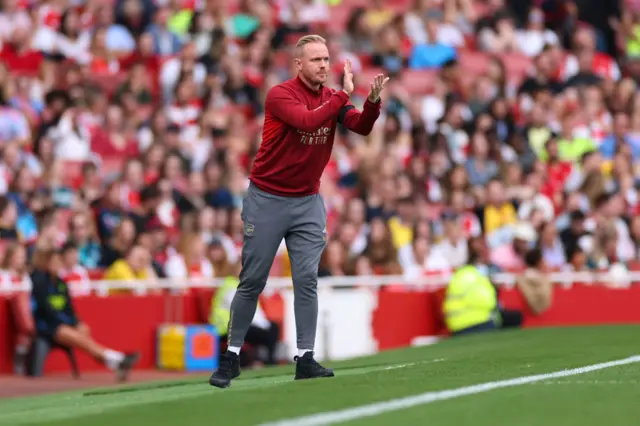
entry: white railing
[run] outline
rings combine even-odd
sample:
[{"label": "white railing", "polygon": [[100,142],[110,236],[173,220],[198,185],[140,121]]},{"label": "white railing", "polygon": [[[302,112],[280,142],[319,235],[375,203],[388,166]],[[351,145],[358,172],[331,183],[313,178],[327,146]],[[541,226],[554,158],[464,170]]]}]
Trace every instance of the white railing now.
[{"label": "white railing", "polygon": [[[317,279],[319,288],[332,288],[346,286],[370,287],[375,288],[382,286],[393,285],[411,287],[418,289],[436,289],[446,285],[451,275],[449,272],[439,275],[410,278],[402,275],[325,277]],[[219,287],[225,279],[216,279],[157,279],[132,281],[110,280],[99,280],[91,282],[92,291],[100,295],[107,295],[110,290],[130,290],[138,294],[143,294],[150,290],[172,290],[177,291],[193,288],[212,288]],[[634,283],[640,283],[640,271],[629,271],[611,270],[603,272],[559,272],[549,274],[549,278],[555,283],[567,287],[572,287],[573,283],[604,284],[615,287],[627,287]],[[291,288],[293,284],[291,277],[270,277],[267,282],[266,290],[274,290]],[[496,285],[512,288],[518,275],[511,273],[498,273],[491,275],[491,279]],[[27,286],[14,285],[11,289],[0,286],[0,294],[10,292],[28,290]]]}]

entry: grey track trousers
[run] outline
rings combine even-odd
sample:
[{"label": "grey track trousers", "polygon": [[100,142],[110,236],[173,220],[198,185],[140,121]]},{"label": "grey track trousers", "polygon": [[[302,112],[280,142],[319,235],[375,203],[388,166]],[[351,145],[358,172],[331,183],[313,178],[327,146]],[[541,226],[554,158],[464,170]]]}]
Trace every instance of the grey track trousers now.
[{"label": "grey track trousers", "polygon": [[322,197],[318,194],[300,197],[284,197],[268,193],[259,189],[252,182],[244,198],[241,215],[244,225],[244,238],[242,252],[242,266],[239,285],[231,305],[231,316],[229,324],[229,346],[241,347],[256,310],[258,298],[264,288],[278,248],[284,237],[291,264],[294,293],[294,308],[296,323],[298,349],[314,349],[318,312],[317,289],[317,275],[320,258],[326,245],[326,211]]}]

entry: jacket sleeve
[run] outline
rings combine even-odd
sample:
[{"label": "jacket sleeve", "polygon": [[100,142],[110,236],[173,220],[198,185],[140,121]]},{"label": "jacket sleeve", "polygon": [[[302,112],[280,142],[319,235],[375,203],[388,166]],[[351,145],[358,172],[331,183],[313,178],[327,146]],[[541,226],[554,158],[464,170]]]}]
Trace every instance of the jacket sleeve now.
[{"label": "jacket sleeve", "polygon": [[349,101],[343,108],[342,106],[338,119],[338,121],[351,131],[361,135],[369,135],[375,123],[380,114],[381,102],[372,103],[367,99],[364,104],[362,112],[358,111]]},{"label": "jacket sleeve", "polygon": [[37,311],[41,314],[35,319],[40,319],[55,327],[62,323],[61,319],[57,311],[53,309],[49,303],[48,296],[48,278],[47,274],[37,271],[32,273],[31,278],[33,286],[32,289],[32,295],[38,307]]},{"label": "jacket sleeve", "polygon": [[305,104],[294,97],[293,93],[289,90],[281,86],[274,86],[267,94],[265,101],[265,110],[288,125],[300,130],[308,132],[312,132],[328,121],[337,117],[341,109],[347,102],[349,97],[344,91],[340,90],[333,93],[330,99],[314,110],[309,110]]}]

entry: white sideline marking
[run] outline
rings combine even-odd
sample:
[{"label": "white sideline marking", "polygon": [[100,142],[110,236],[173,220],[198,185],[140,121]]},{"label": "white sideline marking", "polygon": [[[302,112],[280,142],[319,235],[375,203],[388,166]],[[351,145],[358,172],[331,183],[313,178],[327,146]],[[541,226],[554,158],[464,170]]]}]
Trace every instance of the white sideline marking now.
[{"label": "white sideline marking", "polygon": [[564,385],[562,384],[571,385],[624,385],[633,384],[635,385],[640,384],[640,381],[634,380],[559,380],[555,381],[546,381],[539,384],[546,385]]},{"label": "white sideline marking", "polygon": [[439,358],[437,359],[414,362],[394,365],[382,368],[382,370],[390,370],[409,367],[420,364],[435,363],[446,361],[446,359],[444,358]]},{"label": "white sideline marking", "polygon": [[594,371],[628,364],[640,362],[640,356],[633,356],[628,358],[550,373],[519,377],[512,379],[489,382],[447,390],[427,392],[413,396],[394,399],[341,410],[324,412],[306,416],[282,420],[264,424],[261,426],[314,426],[327,425],[374,416],[389,412],[413,407],[438,401],[452,399],[464,396],[482,393],[502,388],[517,386],[588,373]]}]

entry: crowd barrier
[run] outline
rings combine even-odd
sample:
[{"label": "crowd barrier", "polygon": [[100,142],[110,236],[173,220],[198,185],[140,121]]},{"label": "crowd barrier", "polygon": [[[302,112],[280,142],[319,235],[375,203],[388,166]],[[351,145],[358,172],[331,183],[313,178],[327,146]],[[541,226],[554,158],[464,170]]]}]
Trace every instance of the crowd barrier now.
[{"label": "crowd barrier", "polygon": [[[441,307],[447,275],[408,280],[401,276],[346,277],[324,278],[319,280],[319,314],[317,351],[320,358],[340,359],[411,345],[413,340],[422,336],[436,336],[446,334],[441,314]],[[206,323],[211,295],[221,280],[180,281],[176,280],[156,280],[143,282],[98,281],[94,283],[95,294],[76,298],[74,302],[80,318],[89,325],[95,338],[107,346],[120,350],[139,350],[142,356],[137,368],[144,369],[155,368],[156,330],[163,323]],[[631,284],[640,281],[640,274],[632,271],[622,279],[616,275],[617,286],[611,287],[612,276],[607,273],[552,274],[555,283],[552,307],[540,316],[533,315],[514,285],[515,275],[502,274],[492,277],[500,287],[499,298],[504,307],[525,312],[525,327],[640,323],[640,286]],[[295,329],[290,278],[272,278],[269,282],[261,300],[269,318],[282,324],[284,342],[289,355],[295,354]],[[15,332],[8,295],[0,295],[0,374],[11,372]],[[47,361],[45,372],[68,371],[68,362],[64,355],[54,352]],[[84,354],[78,354],[80,369],[84,371],[99,370],[104,368]],[[131,289],[130,293],[104,296],[114,289]],[[149,289],[166,290],[158,294],[148,294]]]}]

